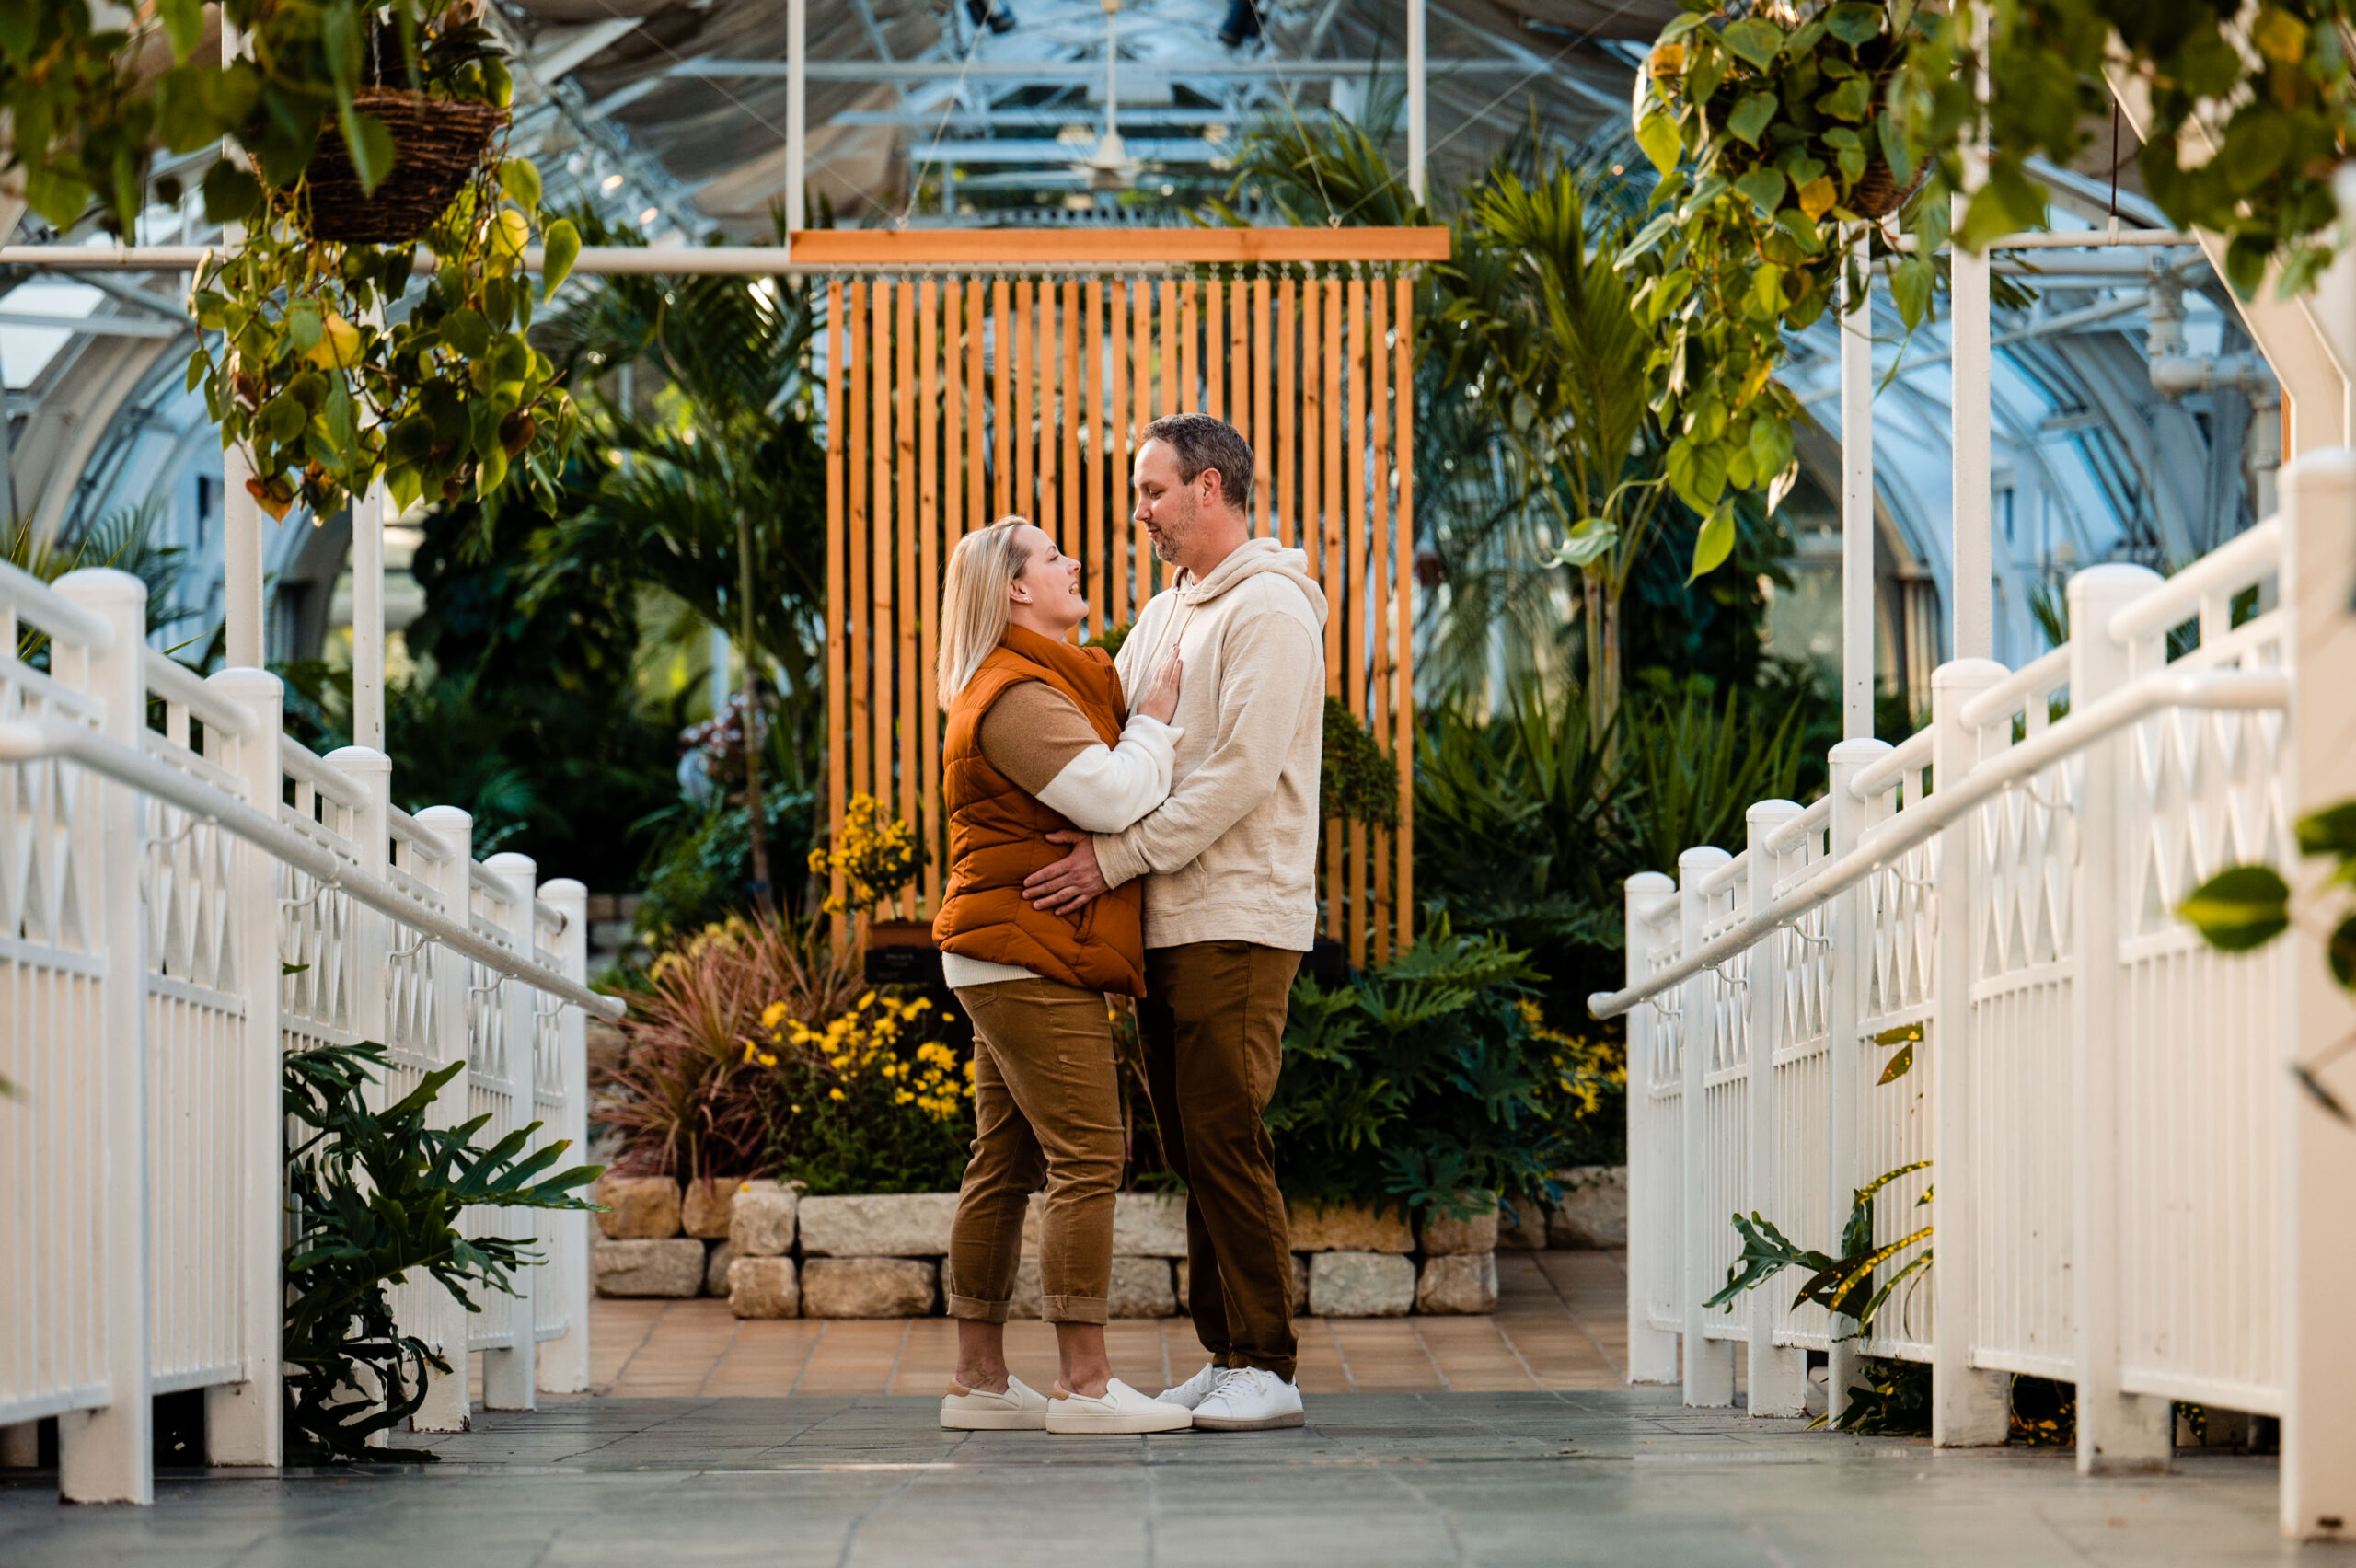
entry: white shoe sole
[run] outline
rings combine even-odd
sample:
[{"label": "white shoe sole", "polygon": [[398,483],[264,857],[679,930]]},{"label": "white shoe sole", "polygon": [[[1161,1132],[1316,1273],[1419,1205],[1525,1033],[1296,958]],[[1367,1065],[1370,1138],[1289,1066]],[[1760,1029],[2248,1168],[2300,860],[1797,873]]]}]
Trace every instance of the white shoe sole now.
[{"label": "white shoe sole", "polygon": [[953,1414],[944,1412],[940,1423],[942,1429],[985,1431],[1038,1431],[1045,1428],[1045,1412],[1001,1411],[998,1412],[968,1412]]},{"label": "white shoe sole", "polygon": [[1265,1417],[1253,1418],[1207,1416],[1196,1411],[1193,1424],[1196,1429],[1227,1432],[1247,1432],[1302,1427],[1305,1424],[1305,1412],[1296,1410]]},{"label": "white shoe sole", "polygon": [[1051,1410],[1045,1417],[1045,1430],[1055,1435],[1141,1435],[1190,1429],[1194,1423],[1192,1413],[1181,1408],[1172,1414],[1157,1412],[1061,1412]]}]

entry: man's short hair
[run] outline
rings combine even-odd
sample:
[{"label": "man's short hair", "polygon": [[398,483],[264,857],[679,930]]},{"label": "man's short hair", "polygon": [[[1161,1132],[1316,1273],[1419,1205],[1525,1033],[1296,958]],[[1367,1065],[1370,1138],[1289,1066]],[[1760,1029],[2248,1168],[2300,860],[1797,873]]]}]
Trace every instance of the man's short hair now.
[{"label": "man's short hair", "polygon": [[1221,492],[1225,502],[1240,513],[1247,511],[1253,483],[1254,457],[1251,446],[1230,424],[1202,413],[1179,413],[1155,419],[1144,429],[1144,440],[1162,440],[1174,449],[1181,482],[1190,484],[1207,468],[1216,469],[1221,478]]}]

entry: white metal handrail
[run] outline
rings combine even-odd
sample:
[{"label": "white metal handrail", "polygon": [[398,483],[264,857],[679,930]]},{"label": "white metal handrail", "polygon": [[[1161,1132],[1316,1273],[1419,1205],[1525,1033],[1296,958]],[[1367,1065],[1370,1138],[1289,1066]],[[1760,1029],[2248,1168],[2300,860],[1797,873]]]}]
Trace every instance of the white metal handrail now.
[{"label": "white metal handrail", "polygon": [[145,682],[149,692],[180,706],[212,730],[240,739],[254,732],[252,715],[237,704],[230,700],[185,666],[151,648],[142,649]]},{"label": "white metal handrail", "polygon": [[[20,763],[63,757],[205,818],[368,907],[426,934],[480,964],[561,997],[610,1022],[628,1011],[621,1000],[601,995],[419,903],[385,880],[362,871],[324,847],[306,838],[265,813],[174,768],[165,767],[85,727],[58,721],[0,721],[0,762]],[[322,766],[322,777],[340,777]]]},{"label": "white metal handrail", "polygon": [[2231,670],[2188,674],[2160,672],[2072,715],[2007,751],[2002,758],[1900,816],[1901,827],[1835,859],[1769,906],[1632,986],[1588,997],[1588,1009],[1597,1019],[1613,1018],[1714,966],[1798,918],[1929,839],[1985,801],[2125,726],[2168,708],[2255,710],[2287,707],[2291,681],[2277,672]]},{"label": "white metal handrail", "polygon": [[2165,583],[2116,612],[2109,619],[2106,629],[2112,641],[2124,644],[2170,629],[2195,617],[2204,598],[2226,589],[2238,591],[2280,567],[2285,544],[2281,519],[2270,517],[2165,580]]},{"label": "white metal handrail", "polygon": [[48,635],[96,654],[104,654],[113,647],[113,631],[104,618],[65,598],[46,582],[10,564],[0,561],[0,606],[22,616]]}]

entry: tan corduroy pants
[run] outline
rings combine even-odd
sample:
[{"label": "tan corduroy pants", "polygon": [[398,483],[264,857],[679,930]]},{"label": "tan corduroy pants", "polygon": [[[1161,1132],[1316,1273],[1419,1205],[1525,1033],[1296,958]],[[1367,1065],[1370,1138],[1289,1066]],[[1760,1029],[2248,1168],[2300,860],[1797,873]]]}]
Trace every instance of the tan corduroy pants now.
[{"label": "tan corduroy pants", "polygon": [[1273,1142],[1262,1118],[1276,1082],[1289,993],[1302,954],[1244,941],[1216,941],[1148,950],[1148,998],[1139,1006],[1139,1025],[1151,1099],[1166,1159],[1188,1182],[1189,1307],[1201,1342],[1219,1366],[1259,1366],[1292,1379],[1298,1345],[1291,1320],[1292,1274],[1286,1208],[1273,1172]]},{"label": "tan corduroy pants", "polygon": [[959,988],[956,994],[976,1027],[975,1102],[977,1126],[953,1228],[944,1291],[951,1317],[1005,1321],[1017,1273],[1028,1196],[1044,1183],[1046,1195],[1040,1239],[1042,1315],[1046,1321],[1104,1323],[1111,1281],[1114,1205],[1124,1160],[1117,1066],[1103,996],[1039,977]]}]

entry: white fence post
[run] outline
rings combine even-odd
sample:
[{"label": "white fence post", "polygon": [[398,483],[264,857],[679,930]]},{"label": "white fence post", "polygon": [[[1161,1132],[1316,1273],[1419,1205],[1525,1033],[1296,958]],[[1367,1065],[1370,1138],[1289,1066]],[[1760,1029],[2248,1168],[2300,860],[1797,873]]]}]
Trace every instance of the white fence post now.
[{"label": "white fence post", "polygon": [[[245,1008],[241,1038],[245,1173],[242,1219],[245,1256],[238,1262],[247,1378],[206,1389],[205,1427],[208,1462],[216,1466],[280,1464],[283,1453],[283,1247],[284,1236],[284,1117],[282,1101],[281,967],[276,862],[268,853],[246,842],[236,843],[228,894],[237,993]],[[245,737],[208,736],[208,753],[246,785],[248,804],[273,815],[281,800],[283,688],[279,678],[261,670],[236,668],[216,673],[207,683],[253,715],[254,730]]]},{"label": "white fence post", "polygon": [[[506,1348],[486,1350],[484,1357],[483,1399],[486,1410],[530,1410],[536,1408],[536,1323],[533,1296],[539,1285],[538,1268],[524,1268],[514,1274],[514,1297],[493,1297],[485,1303],[486,1313],[507,1312],[511,1335]],[[514,1126],[534,1119],[534,991],[522,981],[510,981],[502,987],[496,1002],[504,1009],[504,1070]],[[518,954],[528,962],[536,951],[535,899],[537,870],[532,858],[506,852],[491,857],[483,867],[508,886],[509,935]],[[531,1223],[520,1214],[495,1221],[506,1228]]]},{"label": "white fence post", "polygon": [[[565,1332],[541,1349],[537,1375],[540,1390],[554,1393],[585,1392],[589,1385],[591,1223],[587,1213],[560,1211],[541,1216],[542,1229],[562,1236],[550,1263],[542,1268],[540,1286],[557,1292],[564,1309]],[[567,1004],[560,1016],[562,1107],[549,1132],[571,1145],[560,1165],[579,1164],[587,1155],[586,1108],[585,1015],[580,1008]],[[542,896],[565,917],[559,950],[565,975],[585,984],[587,950],[587,889],[576,880],[558,878],[542,888]]]},{"label": "white fence post", "polygon": [[[1734,1392],[1734,1355],[1731,1342],[1712,1339],[1705,1331],[1709,1312],[1703,1304],[1724,1282],[1711,1264],[1730,1229],[1730,1216],[1710,1213],[1709,1165],[1714,1150],[1708,1129],[1706,1079],[1711,1064],[1717,1015],[1711,993],[1720,982],[1714,971],[1703,970],[1686,982],[1680,996],[1682,1090],[1680,1108],[1684,1130],[1680,1174],[1684,1253],[1683,1402],[1690,1406],[1730,1406]],[[1698,884],[1732,858],[1725,850],[1705,847],[1685,849],[1678,859],[1681,951],[1690,953],[1703,943],[1708,912]]]},{"label": "white fence post", "polygon": [[[147,1165],[146,969],[142,882],[146,853],[137,792],[108,779],[98,790],[98,923],[108,970],[101,994],[99,1051],[80,1067],[95,1101],[111,1107],[105,1125],[105,1177],[98,1193],[48,1195],[52,1201],[91,1205],[103,1285],[96,1308],[102,1316],[109,1398],[104,1406],[60,1414],[60,1500],[152,1504],[148,1223],[151,1200]],[[103,732],[109,741],[137,750],[146,727],[144,666],[145,585],[129,573],[102,569],[69,572],[54,584],[62,596],[106,619],[113,634],[109,651],[94,656],[60,640],[52,644],[56,675],[104,702]]]},{"label": "white fence post", "polygon": [[[1828,907],[1831,951],[1827,980],[1828,1162],[1829,1251],[1836,1256],[1860,1176],[1861,1114],[1858,1098],[1865,992],[1871,957],[1865,892],[1858,886],[1833,897]],[[1830,855],[1836,860],[1855,848],[1870,811],[1851,788],[1857,774],[1893,749],[1882,741],[1858,738],[1842,741],[1829,752]],[[1858,1342],[1841,1335],[1854,1332],[1854,1320],[1835,1315],[1828,1318],[1828,1409],[1836,1422],[1846,1408],[1848,1390],[1860,1385]]]},{"label": "white fence post", "polygon": [[[1971,986],[1974,977],[1975,903],[1972,878],[1978,864],[1974,822],[1969,817],[1944,829],[1936,878],[1938,940],[1933,1015],[1924,1034],[1935,1087],[1932,1147],[1936,1255],[1934,1271],[1933,1442],[1941,1447],[2001,1445],[2008,1436],[2010,1376],[1972,1367],[1979,1287],[1976,1205],[1979,1179],[1973,1168]],[[1962,709],[1972,698],[2003,681],[2009,672],[1991,659],[1957,659],[1938,668],[1933,679],[1933,789],[1959,787],[1977,759],[1976,732],[1961,720]]]},{"label": "white fence post", "polygon": [[[1682,1267],[1682,1259],[1670,1255],[1664,1244],[1668,1205],[1681,1202],[1681,1187],[1670,1189],[1659,1170],[1649,1094],[1656,1010],[1649,1002],[1632,1009],[1625,1017],[1627,1077],[1625,1108],[1630,1217],[1627,1299],[1628,1382],[1663,1384],[1678,1380],[1678,1335],[1651,1324],[1652,1283],[1660,1271]],[[1658,872],[1641,872],[1626,879],[1623,891],[1625,973],[1629,985],[1642,983],[1650,962],[1644,912],[1675,890],[1672,880]]]},{"label": "white fence post", "polygon": [[[435,1281],[421,1292],[422,1320],[401,1325],[442,1355],[453,1368],[447,1376],[430,1373],[422,1403],[411,1419],[411,1430],[425,1432],[467,1431],[470,1420],[468,1312]],[[431,806],[415,814],[422,829],[434,836],[442,857],[421,874],[433,880],[445,915],[463,925],[468,918],[472,859],[472,819],[468,812],[451,806]],[[429,1072],[468,1058],[469,965],[462,955],[437,943],[432,949],[433,1021]],[[439,1128],[467,1120],[467,1074],[460,1073],[428,1109],[429,1124]]]},{"label": "white fence post", "polygon": [[[1784,1018],[1784,942],[1773,937],[1751,948],[1750,981],[1745,1000],[1749,1022],[1747,1106],[1748,1117],[1749,1209],[1773,1216],[1783,1200],[1774,1184],[1776,1050],[1782,1040]],[[1778,1281],[1749,1292],[1748,1412],[1754,1417],[1805,1415],[1807,1366],[1806,1350],[1774,1343]],[[1735,890],[1750,917],[1763,913],[1773,902],[1777,859],[1767,847],[1773,833],[1804,813],[1801,806],[1786,800],[1753,803],[1747,811],[1749,885]]]},{"label": "white fence post", "polygon": [[[2281,1516],[2283,1533],[2298,1539],[2347,1539],[2356,1531],[2356,1343],[2347,1331],[2348,1304],[2356,1292],[2356,1131],[2331,1116],[2284,1071],[2281,1092],[2290,1098],[2283,1170],[2287,1262]],[[2279,582],[2292,606],[2295,639],[2292,809],[2298,817],[2356,797],[2356,453],[2335,449],[2303,456],[2282,470],[2280,484],[2287,536]],[[2291,1051],[2344,1103],[2356,1102],[2356,1062],[2343,1045],[2356,1032],[2356,999],[2335,985],[2326,966],[2324,932],[2337,920],[2341,900],[2323,886],[2330,863],[2319,859],[2301,864],[2292,874],[2306,918],[2292,925]]]},{"label": "white fence post", "polygon": [[[2173,1423],[2169,1400],[2122,1391],[2119,1174],[2121,1074],[2119,905],[2128,885],[2120,857],[2140,853],[2141,846],[2121,843],[2123,825],[2134,819],[2127,808],[2123,749],[2137,743],[2133,731],[2096,743],[2084,753],[2076,934],[2079,961],[2072,989],[2072,1100],[2080,1131],[2075,1146],[2073,1266],[2075,1286],[2077,1462],[2082,1473],[2165,1470],[2172,1458]],[[2075,711],[2124,687],[2133,672],[2131,651],[2108,633],[2112,616],[2161,583],[2158,574],[2145,568],[2114,562],[2076,572],[2068,584],[2072,657],[2069,698]]]}]

